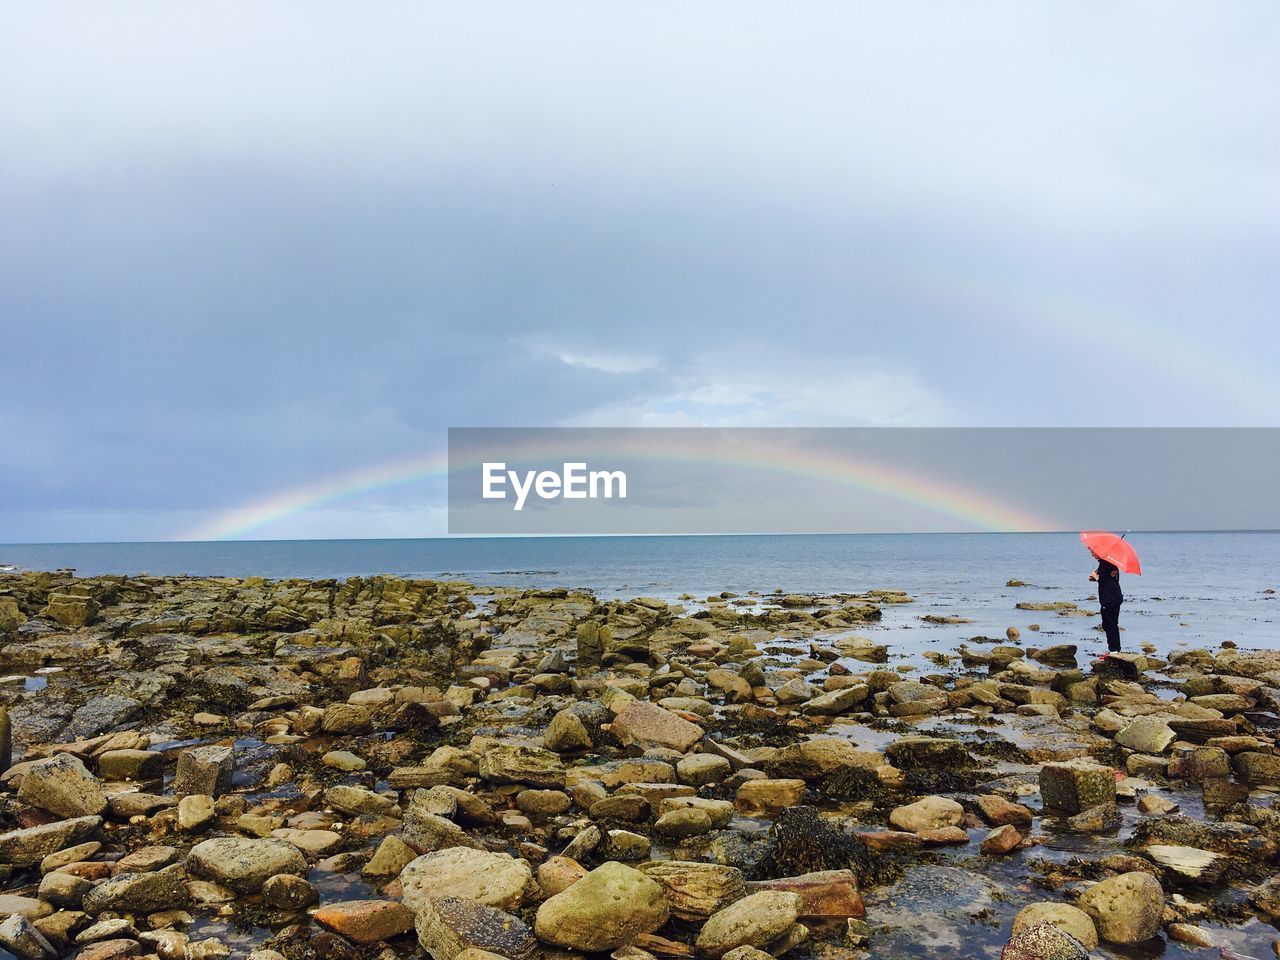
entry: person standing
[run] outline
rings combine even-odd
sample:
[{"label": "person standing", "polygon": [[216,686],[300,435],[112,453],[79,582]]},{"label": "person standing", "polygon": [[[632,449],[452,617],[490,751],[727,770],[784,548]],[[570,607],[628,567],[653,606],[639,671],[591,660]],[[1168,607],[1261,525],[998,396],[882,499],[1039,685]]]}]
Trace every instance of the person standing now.
[{"label": "person standing", "polygon": [[1102,624],[1107,639],[1108,653],[1103,655],[1103,659],[1111,653],[1120,651],[1120,629],[1118,623],[1120,608],[1124,598],[1119,581],[1119,568],[1093,551],[1094,556],[1099,562],[1095,571],[1089,575],[1089,580],[1098,582],[1098,598],[1100,603]]}]

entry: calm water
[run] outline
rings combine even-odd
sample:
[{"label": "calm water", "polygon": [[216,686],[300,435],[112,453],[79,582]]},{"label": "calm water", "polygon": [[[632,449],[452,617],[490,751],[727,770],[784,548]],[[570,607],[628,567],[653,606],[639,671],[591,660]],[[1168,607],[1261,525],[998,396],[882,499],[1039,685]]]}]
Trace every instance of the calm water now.
[{"label": "calm water", "polygon": [[[976,634],[999,635],[1009,626],[1041,625],[1046,642],[1080,641],[1102,648],[1091,619],[1015,610],[1019,601],[1071,600],[1092,611],[1091,561],[1074,534],[905,534],[881,535],[554,538],[0,545],[0,562],[30,569],[74,568],[82,575],[134,573],[336,578],[381,573],[415,577],[466,579],[481,585],[586,587],[606,597],[706,595],[723,591],[854,592],[877,587],[906,589],[918,603],[888,609],[879,633],[902,651],[947,647]],[[1280,532],[1131,533],[1143,561],[1143,577],[1124,577],[1126,646],[1150,640],[1161,649],[1233,640],[1249,647],[1280,647],[1280,600],[1266,590],[1280,587]],[[918,618],[930,612],[971,618],[972,624],[927,627]],[[1006,588],[1009,578],[1027,581],[1029,588]]]}]

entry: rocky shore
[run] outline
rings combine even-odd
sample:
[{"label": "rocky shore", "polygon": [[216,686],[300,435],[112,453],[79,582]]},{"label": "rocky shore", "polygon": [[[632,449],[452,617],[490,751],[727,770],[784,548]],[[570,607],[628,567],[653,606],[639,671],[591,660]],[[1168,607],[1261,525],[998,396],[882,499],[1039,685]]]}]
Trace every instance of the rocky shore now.
[{"label": "rocky shore", "polygon": [[605,953],[619,960],[910,957],[1002,957],[1013,960],[1148,956],[1260,957],[1278,952],[1280,807],[1280,652],[1223,648],[1125,654],[1101,664],[1080,663],[1074,644],[1035,645],[1016,631],[930,654],[931,670],[905,666],[875,632],[884,610],[913,600],[895,589],[836,596],[780,595],[608,601],[574,590],[519,591],[386,577],[329,581],[159,577],[77,577],[62,572],[0,574],[0,769],[0,947],[22,960],[251,957],[255,960],[420,956],[443,960],[525,960]]}]

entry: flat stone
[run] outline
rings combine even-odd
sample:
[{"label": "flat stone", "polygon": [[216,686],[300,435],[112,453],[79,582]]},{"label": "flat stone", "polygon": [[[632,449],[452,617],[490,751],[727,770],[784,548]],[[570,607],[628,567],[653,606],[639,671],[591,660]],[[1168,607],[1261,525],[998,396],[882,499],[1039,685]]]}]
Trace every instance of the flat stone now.
[{"label": "flat stone", "polygon": [[70,753],[61,753],[51,757],[30,763],[24,772],[18,794],[18,800],[45,809],[63,818],[69,818],[101,815],[107,810],[108,802],[100,780],[87,769],[79,758]]},{"label": "flat stone", "polygon": [[416,912],[432,897],[449,897],[466,899],[507,911],[518,911],[532,890],[532,873],[528,864],[505,853],[497,853],[464,847],[453,847],[418,857],[405,866],[400,875],[403,902]]},{"label": "flat stone", "polygon": [[414,912],[402,902],[384,900],[354,900],[328,904],[313,911],[312,916],[316,921],[350,940],[364,944],[384,941],[413,930],[415,921]]},{"label": "flat stone", "polygon": [[702,739],[704,732],[701,727],[655,704],[639,700],[632,700],[610,723],[610,733],[624,746],[638,746],[643,748],[664,747],[686,753]]},{"label": "flat stone", "polygon": [[720,958],[736,948],[746,946],[767,951],[770,945],[788,936],[795,927],[803,900],[797,893],[769,890],[752,894],[712,915],[699,932],[696,942],[698,952],[707,957]]},{"label": "flat stone", "polygon": [[305,876],[307,869],[306,860],[294,845],[275,839],[249,839],[233,837],[223,837],[203,841],[192,849],[187,860],[187,867],[194,875],[223,884],[238,892],[255,893],[268,878],[277,874],[289,874]]},{"label": "flat stone", "polygon": [[526,925],[516,917],[495,908],[460,898],[428,898],[416,912],[415,924],[420,945],[435,960],[470,960],[461,956],[466,951],[477,950],[514,960],[531,960],[537,949],[537,941]]}]

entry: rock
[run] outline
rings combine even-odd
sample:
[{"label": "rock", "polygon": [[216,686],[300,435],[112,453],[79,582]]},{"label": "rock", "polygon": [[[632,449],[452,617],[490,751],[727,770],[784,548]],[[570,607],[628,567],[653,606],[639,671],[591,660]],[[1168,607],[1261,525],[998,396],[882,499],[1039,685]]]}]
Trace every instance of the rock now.
[{"label": "rock", "polygon": [[10,864],[16,866],[29,866],[39,863],[46,857],[66,847],[83,842],[100,828],[103,822],[101,816],[86,816],[8,832],[0,835],[0,864]]},{"label": "rock", "polygon": [[1028,827],[1032,825],[1033,819],[1031,811],[1021,804],[1015,803],[994,794],[986,794],[978,797],[977,804],[982,817],[991,825],[998,826],[1009,824]]},{"label": "rock", "polygon": [[21,960],[50,960],[58,956],[58,952],[24,915],[14,913],[0,923],[0,944]]},{"label": "rock", "polygon": [[164,770],[164,755],[158,752],[138,749],[121,749],[106,751],[97,757],[97,768],[100,778],[109,781],[131,781],[150,782],[162,780]]},{"label": "rock", "polygon": [[367,815],[398,817],[400,810],[395,800],[364,788],[342,784],[327,788],[324,795],[325,803],[334,810],[354,816]]},{"label": "rock", "polygon": [[32,920],[52,912],[51,904],[60,908],[79,909],[85,895],[94,886],[91,882],[73,874],[59,871],[54,871],[44,875],[40,883],[38,893],[39,899],[30,901],[29,908],[23,904],[28,898],[0,895],[0,916],[19,911]]},{"label": "rock", "polygon": [[778,891],[762,891],[746,897],[712,915],[699,933],[696,942],[698,952],[707,957],[720,958],[735,948],[748,946],[770,952],[769,947],[779,941],[793,937],[802,901],[798,894]]},{"label": "rock", "polygon": [[1253,890],[1249,896],[1249,901],[1263,917],[1271,921],[1280,920],[1280,875],[1275,875]]},{"label": "rock", "polygon": [[1212,947],[1216,945],[1215,941],[1208,931],[1195,925],[1184,923],[1170,923],[1167,928],[1169,938],[1177,942],[1187,943],[1201,947]]},{"label": "rock", "polygon": [[235,837],[222,837],[203,841],[192,849],[187,860],[187,867],[194,875],[223,884],[240,893],[254,893],[269,877],[280,874],[306,875],[307,865],[303,856],[292,844],[276,839],[247,839]]},{"label": "rock", "polygon": [[864,685],[857,685],[820,694],[801,706],[801,713],[810,716],[833,716],[843,714],[865,702],[869,695],[869,688]]},{"label": "rock", "polygon": [[506,957],[510,960],[531,960],[539,944],[525,925],[510,914],[471,900],[463,900],[456,897],[432,897],[427,899],[415,913],[418,942],[434,960],[465,960],[474,951]]},{"label": "rock", "polygon": [[325,905],[313,911],[312,916],[316,921],[350,940],[364,944],[383,941],[413,930],[415,923],[414,912],[403,903],[385,900],[351,900]]},{"label": "rock", "polygon": [[349,751],[340,750],[326,752],[321,758],[322,765],[346,772],[356,772],[366,769],[367,764],[364,759]]},{"label": "rock", "polygon": [[865,909],[853,870],[837,869],[807,873],[798,876],[751,882],[748,886],[750,892],[769,890],[795,893],[801,897],[799,916],[803,918],[829,919],[836,918],[860,918],[865,916]]},{"label": "rock", "polygon": [[415,804],[411,804],[405,814],[402,835],[403,841],[419,853],[427,853],[453,847],[474,847],[475,843],[460,826],[445,818],[428,812]]},{"label": "rock", "polygon": [[185,908],[189,902],[182,874],[173,868],[149,873],[122,873],[98,885],[84,897],[83,911],[93,917],[107,911],[125,913],[149,913],[162,910]]},{"label": "rock", "polygon": [[18,794],[20,800],[49,811],[63,818],[71,818],[102,815],[108,806],[101,782],[84,765],[77,757],[69,753],[61,753],[46,759],[32,762],[24,772]]},{"label": "rock", "polygon": [[1238,752],[1232,759],[1232,766],[1238,779],[1247,784],[1257,786],[1267,785],[1269,786],[1280,785],[1280,755],[1255,751]]},{"label": "rock", "polygon": [[886,747],[886,756],[893,765],[903,770],[913,771],[946,768],[958,769],[970,765],[968,752],[960,741],[950,738],[922,736],[905,736]]},{"label": "rock", "polygon": [[1023,837],[1013,825],[1004,825],[992,829],[981,842],[980,849],[983,854],[992,855],[1003,855],[1014,851],[1022,841]]},{"label": "rock", "polygon": [[696,836],[709,832],[713,825],[710,815],[704,810],[690,807],[668,811],[660,816],[654,825],[655,831],[661,836],[672,839],[677,839]]},{"label": "rock", "polygon": [[466,899],[507,911],[517,911],[531,891],[532,873],[528,864],[505,853],[495,853],[464,847],[455,847],[420,856],[408,864],[400,874],[403,902],[416,913],[430,897],[449,897]]},{"label": "rock", "polygon": [[1245,823],[1207,821],[1183,815],[1143,818],[1135,827],[1133,840],[1139,846],[1148,846],[1154,843],[1194,847],[1257,862],[1265,862],[1274,859],[1277,853],[1277,845],[1256,827]]},{"label": "rock", "polygon": [[759,779],[745,781],[738,788],[735,799],[735,807],[744,816],[772,816],[789,807],[795,806],[802,801],[806,785],[803,779]]},{"label": "rock", "polygon": [[1115,734],[1115,741],[1121,745],[1144,754],[1162,754],[1177,737],[1163,717],[1156,715],[1137,717]]},{"label": "rock", "polygon": [[1122,818],[1115,803],[1104,803],[1087,809],[1066,819],[1066,825],[1072,830],[1082,832],[1101,833],[1117,831],[1122,826]]},{"label": "rock", "polygon": [[553,897],[562,890],[566,890],[587,875],[587,869],[575,860],[564,857],[549,857],[538,865],[538,887],[544,897]]},{"label": "rock", "polygon": [[610,723],[610,733],[624,746],[638,746],[643,748],[666,747],[686,754],[701,740],[704,732],[701,727],[656,705],[645,701],[633,700]]},{"label": "rock", "polygon": [[1040,793],[1045,806],[1051,810],[1067,814],[1076,814],[1101,804],[1114,803],[1116,796],[1116,784],[1114,771],[1110,768],[1082,759],[1061,762],[1049,762],[1041,765],[1039,776]]},{"label": "rock", "polygon": [[587,952],[612,950],[631,942],[639,935],[654,932],[666,922],[670,909],[662,885],[637,870],[615,862],[608,862],[592,871],[585,877],[543,903],[536,913],[535,931],[539,939],[554,945]]},{"label": "rock", "polygon": [[1013,936],[1000,953],[1001,960],[1088,960],[1089,952],[1081,943],[1060,927],[1048,922],[1042,922],[1028,927]]},{"label": "rock", "polygon": [[916,833],[954,826],[958,826],[963,822],[964,812],[962,805],[954,800],[938,796],[930,796],[910,804],[898,807],[891,811],[889,819],[894,826],[906,831]]},{"label": "rock", "polygon": [[195,831],[209,824],[215,818],[215,802],[212,796],[192,794],[180,798],[177,809],[177,822],[179,829],[186,831]]},{"label": "rock", "polygon": [[173,786],[174,796],[204,795],[216,798],[230,790],[234,771],[234,758],[232,748],[227,746],[205,746],[186,749],[179,754]]},{"label": "rock", "polygon": [[1162,873],[1168,878],[1180,881],[1210,885],[1220,880],[1228,864],[1227,858],[1212,852],[1187,846],[1152,844],[1143,849],[1146,856],[1162,868]]},{"label": "rock", "polygon": [[1069,904],[1054,902],[1043,902],[1032,904],[1024,908],[1014,917],[1011,931],[1016,935],[1035,925],[1047,922],[1057,927],[1070,935],[1088,950],[1094,950],[1098,945],[1098,936],[1092,918],[1082,910]]},{"label": "rock", "polygon": [[860,750],[847,740],[833,737],[820,737],[784,746],[766,763],[765,768],[771,777],[810,779],[821,778],[851,768],[873,770],[884,763],[884,757],[877,752]]},{"label": "rock", "polygon": [[315,886],[302,877],[290,874],[278,874],[268,878],[262,886],[261,892],[263,905],[273,910],[289,912],[299,912],[319,903],[319,893]]},{"label": "rock", "polygon": [[543,744],[546,749],[559,753],[573,753],[588,750],[592,747],[592,742],[586,727],[578,716],[568,709],[560,711],[554,716],[543,735]]},{"label": "rock", "polygon": [[[52,904],[62,905],[57,898],[46,896],[45,882],[41,881],[40,898],[36,898],[9,894],[0,894],[0,915],[5,916],[17,914],[32,920],[47,916],[53,912]],[[92,885],[86,880],[66,874],[50,874],[60,879],[65,878],[76,882],[75,888],[82,895],[85,888]]]},{"label": "rock", "polygon": [[729,776],[732,771],[731,763],[725,758],[710,754],[695,754],[678,760],[676,767],[678,782],[694,786],[702,786],[717,783]]},{"label": "rock", "polygon": [[381,880],[398,876],[407,865],[417,858],[418,854],[398,837],[388,835],[381,842],[372,856],[362,869],[362,874],[366,879]]},{"label": "rock", "polygon": [[1088,889],[1080,896],[1079,905],[1093,920],[1101,939],[1110,943],[1135,944],[1149,940],[1159,932],[1164,910],[1164,894],[1159,882],[1150,874],[1142,872],[1130,872],[1101,881]]},{"label": "rock", "polygon": [[746,888],[741,871],[735,867],[717,864],[670,860],[641,864],[639,870],[662,885],[673,914],[683,920],[703,920],[718,910],[745,896]]},{"label": "rock", "polygon": [[98,604],[92,597],[54,593],[48,595],[47,605],[42,611],[42,615],[51,619],[66,627],[79,628],[92,624],[97,618],[100,609]]},{"label": "rock", "polygon": [[556,753],[538,748],[507,744],[494,744],[483,751],[479,763],[479,773],[482,778],[491,782],[506,784],[523,784],[531,786],[560,789],[565,786],[565,770],[563,762]]},{"label": "rock", "polygon": [[325,708],[320,723],[321,731],[325,733],[350,735],[368,732],[372,726],[373,711],[369,708],[358,704],[344,703],[332,703]]},{"label": "rock", "polygon": [[135,699],[117,694],[109,694],[92,698],[74,712],[69,726],[74,734],[81,737],[92,737],[126,722],[142,709],[142,703]]}]

